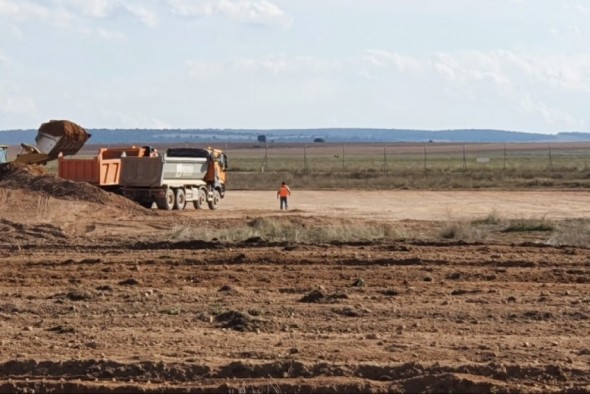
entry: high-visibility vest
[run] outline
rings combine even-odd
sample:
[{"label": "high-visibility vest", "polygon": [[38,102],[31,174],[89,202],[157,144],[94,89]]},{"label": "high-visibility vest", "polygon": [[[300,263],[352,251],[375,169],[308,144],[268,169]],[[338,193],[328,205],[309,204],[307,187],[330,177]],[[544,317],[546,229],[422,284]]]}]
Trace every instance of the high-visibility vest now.
[{"label": "high-visibility vest", "polygon": [[282,197],[286,197],[290,195],[290,190],[288,186],[286,185],[282,185],[279,190],[279,196]]}]

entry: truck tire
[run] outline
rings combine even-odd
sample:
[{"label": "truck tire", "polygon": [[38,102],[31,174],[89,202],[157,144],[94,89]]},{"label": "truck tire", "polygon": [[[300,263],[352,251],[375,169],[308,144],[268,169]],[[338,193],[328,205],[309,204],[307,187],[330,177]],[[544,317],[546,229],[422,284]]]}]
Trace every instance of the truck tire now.
[{"label": "truck tire", "polygon": [[179,188],[175,190],[174,195],[175,193],[174,204],[174,209],[178,210],[182,210],[185,208],[186,204],[186,197],[184,189],[180,188]]},{"label": "truck tire", "polygon": [[140,206],[141,205],[146,208],[149,209],[151,209],[153,204],[153,201],[151,200],[147,201],[144,201],[140,202]]},{"label": "truck tire", "polygon": [[194,208],[197,209],[203,209],[206,203],[207,195],[206,196],[206,191],[204,189],[200,188],[197,193],[197,199],[193,201]]},{"label": "truck tire", "polygon": [[175,198],[174,191],[171,189],[167,189],[165,193],[165,197],[161,199],[158,200],[157,203],[159,209],[172,210],[174,206]]},{"label": "truck tire", "polygon": [[211,210],[216,210],[218,207],[219,202],[221,198],[218,190],[214,190],[213,192],[213,196],[211,201],[208,201],[208,205]]}]

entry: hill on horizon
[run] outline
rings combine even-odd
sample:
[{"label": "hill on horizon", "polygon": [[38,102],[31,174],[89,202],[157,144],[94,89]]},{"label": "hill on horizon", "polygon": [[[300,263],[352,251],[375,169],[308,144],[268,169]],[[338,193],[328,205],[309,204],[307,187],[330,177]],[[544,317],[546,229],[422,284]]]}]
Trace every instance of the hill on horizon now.
[{"label": "hill on horizon", "polygon": [[[312,142],[316,141],[344,143],[349,142],[381,142],[385,143],[406,142],[496,143],[527,142],[565,142],[590,141],[590,132],[562,132],[555,134],[547,134],[488,129],[424,130],[399,129],[351,128],[315,128],[313,129],[87,129],[92,135],[90,143],[107,145],[120,144],[181,143],[260,142],[263,135],[267,142],[279,143],[288,142]],[[15,145],[22,143],[33,143],[38,130],[0,130],[0,144]]]}]

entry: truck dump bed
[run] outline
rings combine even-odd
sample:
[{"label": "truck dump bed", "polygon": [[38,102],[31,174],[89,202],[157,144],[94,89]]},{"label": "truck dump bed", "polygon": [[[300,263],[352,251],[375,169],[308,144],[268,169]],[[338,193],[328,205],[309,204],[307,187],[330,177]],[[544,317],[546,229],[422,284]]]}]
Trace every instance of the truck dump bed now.
[{"label": "truck dump bed", "polygon": [[[172,149],[169,149],[167,154],[162,157],[147,158],[127,157],[122,159],[121,185],[132,187],[160,187],[165,185],[170,187],[181,186],[187,184],[204,184],[203,180],[207,172],[208,166],[207,150],[183,148],[185,154],[181,156],[179,152],[175,152],[171,154]],[[190,157],[185,153],[196,150],[206,152],[192,153]]]},{"label": "truck dump bed", "polygon": [[99,186],[118,186],[120,182],[121,168],[122,164],[121,160],[121,156],[134,157],[143,157],[146,153],[146,149],[133,146],[129,148],[103,148],[99,149],[98,156],[91,158],[70,158],[60,157],[58,161],[58,174],[61,178],[79,182],[87,182]]}]

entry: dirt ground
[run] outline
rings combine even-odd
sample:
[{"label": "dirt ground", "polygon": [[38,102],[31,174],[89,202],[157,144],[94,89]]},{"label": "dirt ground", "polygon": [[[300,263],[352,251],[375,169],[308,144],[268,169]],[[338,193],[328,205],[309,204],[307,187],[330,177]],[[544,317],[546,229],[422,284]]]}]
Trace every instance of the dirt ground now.
[{"label": "dirt ground", "polygon": [[[590,392],[590,249],[547,243],[547,233],[510,234],[476,242],[451,241],[439,237],[440,228],[450,221],[483,218],[490,215],[511,218],[589,219],[590,193],[578,191],[477,192],[349,191],[294,191],[289,212],[280,212],[273,192],[228,191],[218,211],[188,209],[179,213],[144,209],[119,196],[29,170],[11,169],[0,173],[0,391],[115,392],[264,392]],[[393,240],[313,243],[271,242],[255,238],[240,242],[206,241],[179,235],[190,228],[190,234],[246,226],[261,216],[304,228],[342,223],[393,223],[405,237]]]}]

